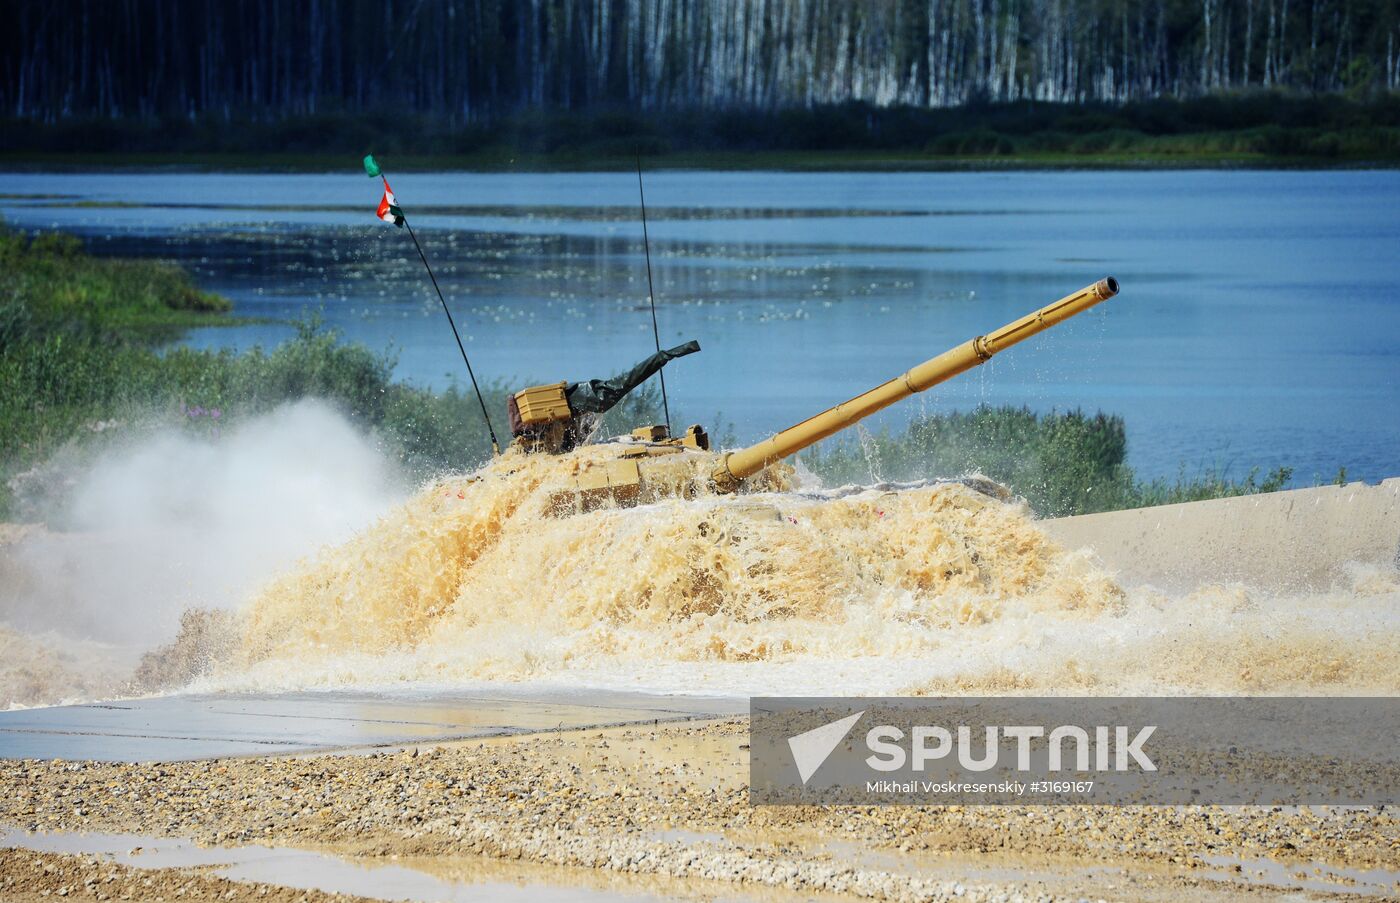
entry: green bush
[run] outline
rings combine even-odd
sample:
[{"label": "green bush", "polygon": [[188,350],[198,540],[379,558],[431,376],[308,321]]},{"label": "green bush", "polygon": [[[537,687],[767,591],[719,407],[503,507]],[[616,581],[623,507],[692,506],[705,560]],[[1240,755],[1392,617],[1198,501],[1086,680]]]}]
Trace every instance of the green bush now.
[{"label": "green bush", "polygon": [[1000,482],[1022,497],[1042,516],[1063,516],[1279,490],[1287,486],[1292,475],[1286,467],[1271,472],[1260,480],[1257,470],[1237,481],[1212,473],[1189,479],[1184,473],[1174,481],[1139,482],[1126,464],[1127,436],[1122,418],[1101,413],[1090,416],[1079,411],[1038,415],[1023,407],[980,407],[973,411],[933,415],[913,420],[902,434],[881,433],[856,439],[836,438],[803,453],[803,462],[829,485],[909,480],[981,474]]},{"label": "green bush", "polygon": [[1078,411],[1061,414],[1038,415],[1025,408],[979,408],[970,412],[934,415],[913,420],[901,435],[882,433],[854,442],[845,438],[826,443],[804,454],[807,466],[829,483],[868,482],[872,479],[902,481],[938,476],[949,477],[980,473],[1006,485],[1027,498],[1037,511],[1054,516],[1122,506],[1133,482],[1125,465],[1126,437],[1122,418],[1101,414],[1090,416]]}]

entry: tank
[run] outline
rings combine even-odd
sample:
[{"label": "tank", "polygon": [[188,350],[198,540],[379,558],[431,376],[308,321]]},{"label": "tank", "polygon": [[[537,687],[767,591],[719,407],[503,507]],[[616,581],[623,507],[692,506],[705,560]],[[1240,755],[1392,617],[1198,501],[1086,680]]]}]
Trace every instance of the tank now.
[{"label": "tank", "polygon": [[[698,425],[689,426],[682,435],[673,437],[664,425],[647,425],[612,440],[616,453],[579,459],[573,478],[574,487],[553,497],[554,512],[562,516],[611,504],[629,506],[671,496],[691,496],[702,493],[735,493],[768,486],[765,475],[783,460],[907,397],[927,390],[983,363],[996,354],[1116,295],[1120,287],[1114,277],[1107,277],[989,333],[975,337],[916,366],[901,375],[750,446],[717,455],[709,450],[707,433]],[[596,404],[584,411],[571,410],[570,402],[580,386],[613,384],[626,390],[609,396],[612,405],[642,381],[636,375],[656,373],[667,361],[699,349],[695,343],[658,353],[614,380],[529,387],[509,399],[515,443],[520,452],[536,454],[568,451],[587,433],[579,419],[599,410]]]}]

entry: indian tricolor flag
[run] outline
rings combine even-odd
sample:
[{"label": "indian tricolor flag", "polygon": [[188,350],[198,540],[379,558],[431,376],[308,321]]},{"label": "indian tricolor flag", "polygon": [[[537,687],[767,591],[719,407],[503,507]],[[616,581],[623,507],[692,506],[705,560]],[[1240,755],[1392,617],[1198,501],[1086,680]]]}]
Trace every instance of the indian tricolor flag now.
[{"label": "indian tricolor flag", "polygon": [[402,211],[391,188],[385,179],[385,190],[377,209],[377,216],[382,220],[400,227],[404,225],[405,219]]}]

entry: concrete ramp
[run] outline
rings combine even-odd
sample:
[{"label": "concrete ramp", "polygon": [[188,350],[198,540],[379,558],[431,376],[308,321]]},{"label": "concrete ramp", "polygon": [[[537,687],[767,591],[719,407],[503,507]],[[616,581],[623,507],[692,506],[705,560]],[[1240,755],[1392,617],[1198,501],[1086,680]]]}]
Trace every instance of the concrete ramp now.
[{"label": "concrete ramp", "polygon": [[1400,478],[1391,478],[1377,485],[1356,483],[1047,520],[1042,525],[1051,535],[1070,548],[1089,548],[1128,585],[1151,584],[1168,591],[1190,589],[1207,580],[1240,582],[1274,592],[1326,589],[1346,581],[1349,566],[1359,565],[1392,569],[1400,565]]},{"label": "concrete ramp", "polygon": [[336,749],[397,746],[494,736],[747,713],[746,698],[671,696],[601,691],[528,692],[504,690],[476,694],[452,693],[439,696],[332,692],[267,695],[182,695],[95,704],[43,708],[0,713],[0,758],[118,761],[175,761],[233,756],[289,754]]}]

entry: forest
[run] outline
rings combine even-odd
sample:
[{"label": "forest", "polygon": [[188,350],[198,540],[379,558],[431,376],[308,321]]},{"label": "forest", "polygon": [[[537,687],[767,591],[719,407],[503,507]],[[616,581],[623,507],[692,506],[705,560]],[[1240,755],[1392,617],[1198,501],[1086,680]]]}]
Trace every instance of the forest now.
[{"label": "forest", "polygon": [[10,26],[0,36],[0,115],[16,122],[51,124],[67,120],[276,119],[374,111],[413,112],[456,123],[485,123],[524,111],[782,110],[855,103],[877,107],[945,108],[978,103],[1054,102],[1111,104],[1263,89],[1308,95],[1344,92],[1356,101],[1400,87],[1400,5],[1391,0],[10,0]]}]

